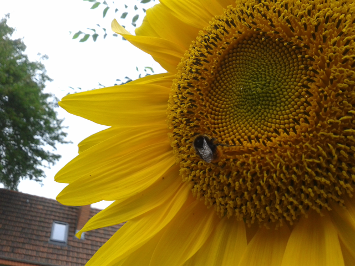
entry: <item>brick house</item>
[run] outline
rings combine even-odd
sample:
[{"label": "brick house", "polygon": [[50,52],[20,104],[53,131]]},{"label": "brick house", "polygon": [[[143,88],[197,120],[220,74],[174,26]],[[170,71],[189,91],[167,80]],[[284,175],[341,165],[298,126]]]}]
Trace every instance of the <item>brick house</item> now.
[{"label": "brick house", "polygon": [[75,266],[84,265],[93,255],[123,224],[99,229],[84,233],[84,239],[79,239],[75,237],[75,232],[81,229],[88,219],[89,219],[101,210],[92,208],[91,209],[90,205],[81,207],[64,206],[54,200],[4,189],[0,189],[0,266],[6,265],[27,266],[39,265],[54,266],[60,265],[71,266]]}]

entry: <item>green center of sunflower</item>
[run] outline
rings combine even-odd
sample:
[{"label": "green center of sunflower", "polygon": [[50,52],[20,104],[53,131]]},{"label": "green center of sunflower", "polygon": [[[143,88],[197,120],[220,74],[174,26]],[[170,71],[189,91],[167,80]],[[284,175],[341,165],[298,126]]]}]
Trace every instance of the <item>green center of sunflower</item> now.
[{"label": "green center of sunflower", "polygon": [[311,104],[307,98],[312,95],[307,84],[314,73],[304,70],[304,66],[309,66],[309,62],[301,52],[294,49],[289,45],[270,39],[264,39],[257,35],[247,36],[231,45],[228,50],[223,56],[217,68],[214,78],[206,92],[206,107],[205,112],[210,114],[210,126],[218,135],[210,134],[220,141],[232,144],[237,140],[242,146],[245,141],[250,144],[264,142],[264,147],[266,142],[284,133],[289,135],[290,131],[297,132],[294,126],[308,120]]},{"label": "green center of sunflower", "polygon": [[[322,213],[322,209],[330,210],[330,200],[342,205],[344,195],[352,196],[355,178],[355,124],[354,116],[355,97],[354,93],[355,73],[351,70],[355,65],[353,54],[353,42],[346,42],[350,23],[343,20],[345,11],[341,9],[329,15],[330,10],[336,10],[337,3],[319,7],[313,3],[301,2],[258,4],[246,2],[239,6],[226,9],[224,15],[215,17],[208,27],[201,31],[179,64],[169,101],[168,118],[173,148],[183,180],[193,184],[192,192],[198,198],[204,199],[206,205],[215,207],[220,216],[234,217],[249,224],[275,222],[281,225],[286,221],[291,224],[309,209]],[[344,27],[348,32],[344,34]]]}]

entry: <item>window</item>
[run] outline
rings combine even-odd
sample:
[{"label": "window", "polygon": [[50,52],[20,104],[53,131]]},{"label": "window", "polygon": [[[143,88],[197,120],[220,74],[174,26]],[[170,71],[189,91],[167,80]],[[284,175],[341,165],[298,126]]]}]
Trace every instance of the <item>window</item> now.
[{"label": "window", "polygon": [[62,222],[54,221],[52,227],[51,235],[50,240],[52,242],[66,244],[67,242],[69,225],[66,223]]},{"label": "window", "polygon": [[[81,235],[80,241],[81,240],[85,240],[85,233],[84,231]],[[74,237],[77,239],[80,239],[78,238],[77,238],[76,234],[81,230],[76,230]]]}]

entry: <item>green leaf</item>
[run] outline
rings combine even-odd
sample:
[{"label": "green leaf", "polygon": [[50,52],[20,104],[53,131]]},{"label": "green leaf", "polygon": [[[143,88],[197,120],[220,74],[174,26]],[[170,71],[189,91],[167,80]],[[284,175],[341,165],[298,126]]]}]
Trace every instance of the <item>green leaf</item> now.
[{"label": "green leaf", "polygon": [[79,32],[75,33],[72,39],[77,39],[80,35],[81,34],[83,33],[81,31],[77,31]]},{"label": "green leaf", "polygon": [[106,1],[104,1],[103,4],[108,5]]},{"label": "green leaf", "polygon": [[134,8],[136,10],[139,8],[135,5]]},{"label": "green leaf", "polygon": [[152,0],[141,0],[141,2],[140,3],[146,4],[144,3],[148,3]]},{"label": "green leaf", "polygon": [[104,38],[104,40],[107,36],[107,33],[105,33]]},{"label": "green leaf", "polygon": [[103,18],[106,16],[107,12],[109,9],[109,7],[106,7],[103,11]]},{"label": "green leaf", "polygon": [[88,29],[94,31],[96,34],[96,30],[95,29],[87,28]]},{"label": "green leaf", "polygon": [[153,73],[154,73],[154,71],[152,67],[145,67],[145,72],[147,68],[148,69]]},{"label": "green leaf", "polygon": [[113,36],[116,37],[119,35],[115,33],[114,32]]},{"label": "green leaf", "polygon": [[132,20],[132,23],[134,23],[138,20],[139,16],[138,14],[134,16]]},{"label": "green leaf", "polygon": [[116,14],[118,10],[119,11],[116,7],[115,12]]},{"label": "green leaf", "polygon": [[92,37],[94,41],[95,43],[97,39],[97,37],[100,36],[96,33],[92,35]]},{"label": "green leaf", "polygon": [[123,14],[122,12],[121,18],[124,19],[125,19],[128,13],[129,12],[124,12]]},{"label": "green leaf", "polygon": [[126,8],[129,6],[125,5],[125,9]]},{"label": "green leaf", "polygon": [[85,35],[80,41],[80,42],[84,42],[87,41],[90,36],[90,34],[85,34]]},{"label": "green leaf", "polygon": [[96,2],[91,8],[92,9],[96,9],[101,3],[100,2]]}]

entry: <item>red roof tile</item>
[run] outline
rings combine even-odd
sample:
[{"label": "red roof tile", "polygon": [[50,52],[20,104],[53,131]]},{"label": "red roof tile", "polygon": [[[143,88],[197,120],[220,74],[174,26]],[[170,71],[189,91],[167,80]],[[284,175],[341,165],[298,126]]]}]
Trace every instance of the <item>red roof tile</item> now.
[{"label": "red roof tile", "polygon": [[[84,265],[93,255],[123,224],[100,229],[85,233],[85,240],[80,240],[75,237],[75,233],[80,207],[64,206],[54,200],[4,189],[0,189],[0,259],[10,259],[16,261],[21,261],[26,263],[60,265]],[[53,221],[58,221],[68,223],[69,227],[68,240],[66,245],[59,245],[50,242],[51,233]],[[100,210],[91,208],[89,219],[100,211]]]}]

